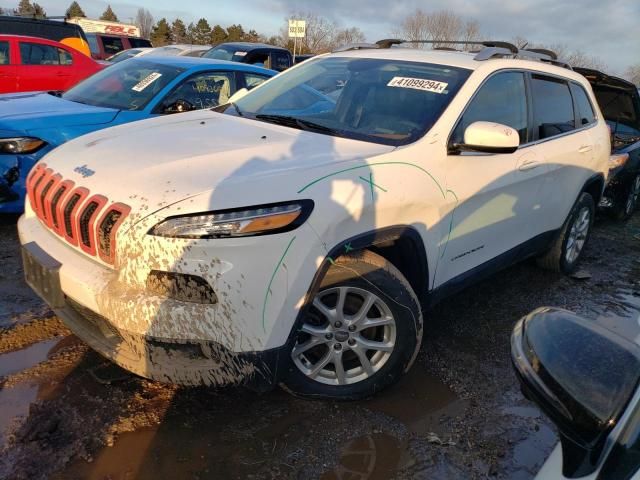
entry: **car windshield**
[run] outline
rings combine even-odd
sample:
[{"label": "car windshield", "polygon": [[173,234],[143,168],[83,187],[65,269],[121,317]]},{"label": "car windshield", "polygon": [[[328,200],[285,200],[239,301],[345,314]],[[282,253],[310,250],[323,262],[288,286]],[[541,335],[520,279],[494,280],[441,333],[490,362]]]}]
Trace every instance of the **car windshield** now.
[{"label": "car windshield", "polygon": [[111,57],[107,58],[107,61],[113,63],[117,63],[130,58],[134,57],[143,50],[137,49],[128,49],[117,53]]},{"label": "car windshield", "polygon": [[242,62],[244,56],[246,56],[247,52],[241,50],[237,47],[232,46],[228,45],[222,45],[215,47],[205,53],[202,57],[206,58],[229,61]]},{"label": "car windshield", "polygon": [[296,68],[281,74],[233,104],[237,108],[226,108],[225,113],[343,137],[390,145],[401,145],[411,143],[425,134],[435,123],[469,75],[470,70],[441,65],[385,59],[331,57],[308,60]]},{"label": "car windshield", "polygon": [[64,93],[62,97],[68,100],[89,105],[133,111],[142,109],[168,84],[185,70],[180,68],[132,58],[130,61],[120,62],[106,68]]}]

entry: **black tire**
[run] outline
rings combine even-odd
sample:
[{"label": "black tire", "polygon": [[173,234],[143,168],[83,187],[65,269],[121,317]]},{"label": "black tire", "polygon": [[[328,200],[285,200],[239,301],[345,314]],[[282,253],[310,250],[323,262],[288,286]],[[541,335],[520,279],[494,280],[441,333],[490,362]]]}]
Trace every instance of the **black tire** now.
[{"label": "black tire", "polygon": [[[330,324],[328,316],[312,305],[305,309],[306,314],[297,327],[296,338],[288,353],[289,364],[283,377],[283,388],[293,394],[305,397],[339,400],[355,400],[369,397],[398,381],[414,362],[421,344],[423,327],[423,320],[419,301],[407,280],[395,266],[382,257],[370,251],[366,250],[338,258],[328,270],[315,297],[323,304],[334,296],[336,305],[343,291],[346,299],[343,311],[353,316],[345,319],[342,330],[334,329],[335,323]],[[356,375],[349,380],[355,383],[329,384],[325,382],[339,382],[337,364],[330,362],[321,371],[326,376],[318,375],[320,380],[307,376],[301,369],[307,365],[316,366],[321,363],[321,359],[338,353],[345,372],[357,372],[360,363],[361,375],[365,375],[363,364],[355,352],[359,346],[354,339],[383,332],[385,342],[390,328],[394,328],[394,345],[389,354],[369,349],[365,353],[373,366],[376,358],[386,358],[375,372],[366,372],[366,377],[358,380]],[[379,320],[368,315],[379,313],[381,319],[391,315],[395,326],[382,326],[368,327],[359,332],[349,333],[349,341],[356,345],[352,351],[344,337],[350,318],[356,318],[357,314],[348,312],[349,308],[359,313],[364,310],[365,321],[369,322]],[[322,341],[322,334],[309,335],[302,330],[305,324],[315,328],[332,329],[332,340]],[[294,355],[296,348],[306,346],[313,337],[323,342],[299,355]],[[365,298],[378,298],[368,310],[363,306]],[[312,364],[307,357],[322,357],[316,364]],[[335,379],[329,378],[333,367]],[[342,339],[340,350],[335,346]],[[335,304],[332,311],[339,310]],[[358,297],[362,301],[358,307]],[[353,368],[346,370],[350,364]],[[355,306],[347,305],[355,302]]]},{"label": "black tire", "polygon": [[640,194],[640,172],[632,177],[624,189],[624,194],[617,199],[610,211],[612,217],[619,221],[626,221],[631,218],[634,212],[637,208]]},{"label": "black tire", "polygon": [[[537,259],[537,262],[540,267],[565,274],[569,274],[575,271],[588,241],[595,216],[595,204],[593,198],[589,193],[583,192],[579,197],[573,208],[569,214],[559,234],[555,240],[551,248],[542,256]],[[581,218],[581,214],[586,210],[589,216],[586,234],[583,243],[575,258],[569,259],[567,253],[571,230]]]}]

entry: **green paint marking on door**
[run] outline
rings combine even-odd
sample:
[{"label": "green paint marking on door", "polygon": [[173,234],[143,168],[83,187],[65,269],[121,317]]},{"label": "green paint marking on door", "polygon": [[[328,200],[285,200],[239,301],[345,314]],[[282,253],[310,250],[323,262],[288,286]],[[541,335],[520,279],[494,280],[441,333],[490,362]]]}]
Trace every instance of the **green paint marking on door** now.
[{"label": "green paint marking on door", "polygon": [[266,333],[266,329],[265,316],[266,308],[269,296],[271,293],[271,287],[276,275],[286,256],[292,244],[295,241],[296,237],[295,235],[288,244],[276,266],[273,272],[266,290],[263,304],[262,315],[262,323],[263,329]]}]

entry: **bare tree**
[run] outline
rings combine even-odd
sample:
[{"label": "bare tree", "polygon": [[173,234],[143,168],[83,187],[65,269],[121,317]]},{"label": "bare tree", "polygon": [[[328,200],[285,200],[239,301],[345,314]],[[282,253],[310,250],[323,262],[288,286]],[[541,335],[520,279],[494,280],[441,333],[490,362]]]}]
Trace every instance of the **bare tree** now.
[{"label": "bare tree", "polygon": [[[438,11],[431,13],[427,13],[420,9],[417,10],[405,18],[396,28],[393,34],[406,40],[429,40],[434,42],[432,48],[438,48],[457,47],[447,42],[459,40],[464,41],[478,41],[480,37],[480,27],[478,22],[474,20],[467,20],[451,11],[445,10]],[[471,49],[471,47],[462,45],[466,49]],[[421,48],[425,45],[417,45]]]},{"label": "bare tree", "polygon": [[625,75],[626,79],[630,81],[635,84],[635,85],[640,87],[640,64],[636,64],[636,65],[631,66],[626,70]]},{"label": "bare tree", "polygon": [[332,43],[334,49],[341,46],[351,44],[363,43],[365,40],[365,36],[359,28],[355,27],[351,27],[338,31],[335,36]]},{"label": "bare tree", "polygon": [[143,8],[139,8],[136,15],[135,20],[135,25],[140,29],[141,35],[144,39],[149,39],[154,25],[154,19],[151,13],[148,9]]}]

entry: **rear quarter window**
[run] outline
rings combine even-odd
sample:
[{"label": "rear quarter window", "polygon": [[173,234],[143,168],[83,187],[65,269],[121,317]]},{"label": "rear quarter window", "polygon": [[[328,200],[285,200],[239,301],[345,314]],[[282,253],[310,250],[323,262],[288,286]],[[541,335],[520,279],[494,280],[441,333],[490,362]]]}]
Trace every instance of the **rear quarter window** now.
[{"label": "rear quarter window", "polygon": [[574,100],[576,104],[578,115],[578,127],[594,124],[596,119],[594,109],[584,88],[580,85],[572,82],[570,85]]},{"label": "rear quarter window", "polygon": [[576,129],[572,97],[570,92],[568,83],[561,79],[535,74],[532,77],[532,89],[534,120],[534,131],[537,135],[538,139],[545,139],[569,132]]}]

